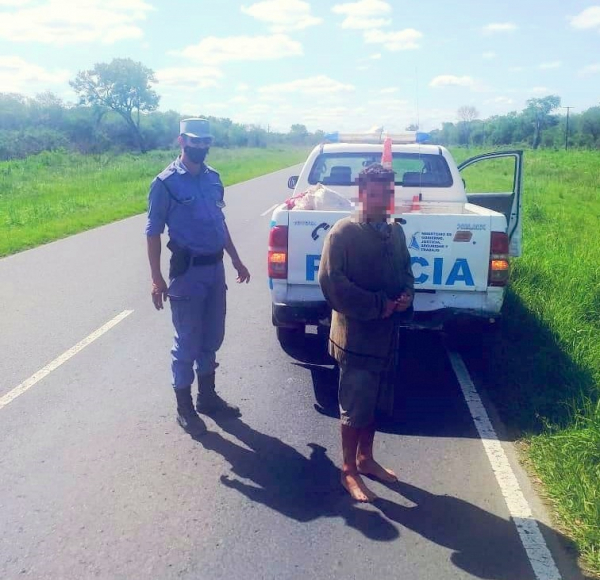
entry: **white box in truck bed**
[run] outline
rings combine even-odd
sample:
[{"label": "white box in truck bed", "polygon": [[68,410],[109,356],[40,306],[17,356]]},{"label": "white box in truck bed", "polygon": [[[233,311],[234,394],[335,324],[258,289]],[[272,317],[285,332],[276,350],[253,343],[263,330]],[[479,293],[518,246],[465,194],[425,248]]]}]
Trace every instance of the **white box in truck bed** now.
[{"label": "white box in truck bed", "polygon": [[[500,315],[508,276],[509,255],[520,255],[522,151],[497,152],[474,157],[457,166],[449,152],[443,147],[413,144],[393,145],[393,168],[396,173],[396,212],[390,217],[401,224],[405,233],[415,279],[414,319],[407,326],[439,328],[451,320],[464,315],[494,320]],[[333,224],[352,212],[295,210],[283,204],[273,211],[269,244],[269,278],[272,302],[273,324],[280,329],[302,332],[307,324],[327,324],[330,312],[318,284],[317,275],[324,239]],[[382,144],[341,143],[319,145],[308,157],[299,176],[289,179],[295,195],[320,182],[352,200],[358,196],[356,177],[362,168],[381,159]],[[482,171],[479,165],[472,174],[473,180],[484,181],[507,175],[505,163],[511,164],[512,174],[506,188],[496,184],[488,191],[479,189],[467,195],[461,170],[488,162],[489,171]]]}]

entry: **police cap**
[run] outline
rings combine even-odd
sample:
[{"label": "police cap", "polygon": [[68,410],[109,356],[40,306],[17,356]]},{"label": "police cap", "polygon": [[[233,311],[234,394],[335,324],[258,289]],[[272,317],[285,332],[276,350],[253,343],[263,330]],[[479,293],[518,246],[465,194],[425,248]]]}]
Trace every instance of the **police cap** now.
[{"label": "police cap", "polygon": [[213,136],[210,132],[210,122],[205,118],[188,118],[180,121],[180,134],[191,137],[212,138]]}]

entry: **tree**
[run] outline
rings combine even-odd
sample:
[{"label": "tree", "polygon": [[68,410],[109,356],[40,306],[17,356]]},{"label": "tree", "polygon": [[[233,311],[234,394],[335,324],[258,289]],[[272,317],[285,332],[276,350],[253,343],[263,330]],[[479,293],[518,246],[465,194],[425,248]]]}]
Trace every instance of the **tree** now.
[{"label": "tree", "polygon": [[160,97],[150,86],[156,81],[153,71],[142,64],[127,58],[115,58],[109,63],[96,63],[93,69],[79,72],[74,80],[69,83],[80,97],[80,104],[86,104],[106,108],[115,112],[123,118],[136,141],[141,152],[145,153],[147,149],[140,127],[140,116],[142,112],[151,112],[157,109]]},{"label": "tree", "polygon": [[12,93],[0,93],[0,130],[12,130],[21,129],[27,126],[30,122],[29,116],[30,114],[29,99],[23,95]]},{"label": "tree", "polygon": [[464,136],[467,147],[470,143],[470,138],[471,134],[472,122],[479,118],[479,113],[474,106],[461,106],[457,112],[458,119],[460,120],[460,133]]},{"label": "tree", "polygon": [[556,117],[551,115],[552,111],[560,107],[561,100],[559,96],[554,95],[550,95],[542,98],[534,98],[530,99],[526,102],[527,106],[523,113],[524,117],[532,124],[534,130],[532,144],[533,149],[537,149],[541,142],[541,134],[544,129],[557,123]]},{"label": "tree", "polygon": [[301,124],[293,124],[290,129],[290,138],[292,143],[299,144],[304,144],[308,136],[308,131],[305,125]]},{"label": "tree", "polygon": [[593,143],[598,143],[600,140],[600,106],[592,107],[584,112],[581,116],[581,133],[584,134],[591,135]]}]

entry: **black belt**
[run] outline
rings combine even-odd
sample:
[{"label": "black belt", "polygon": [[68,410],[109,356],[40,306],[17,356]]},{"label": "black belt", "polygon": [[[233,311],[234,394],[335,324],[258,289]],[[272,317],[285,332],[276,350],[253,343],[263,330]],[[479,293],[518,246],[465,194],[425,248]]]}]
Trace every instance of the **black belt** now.
[{"label": "black belt", "polygon": [[192,266],[198,266],[215,264],[223,260],[224,254],[223,250],[222,250],[214,254],[204,255],[200,255],[192,256],[191,261]]}]

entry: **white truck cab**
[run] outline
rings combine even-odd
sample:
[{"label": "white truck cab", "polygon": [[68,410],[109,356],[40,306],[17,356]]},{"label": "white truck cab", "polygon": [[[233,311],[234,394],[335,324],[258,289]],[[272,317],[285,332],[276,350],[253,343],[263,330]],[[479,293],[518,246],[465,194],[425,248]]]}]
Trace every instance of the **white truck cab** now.
[{"label": "white truck cab", "polygon": [[[457,166],[449,151],[443,147],[418,143],[418,135],[409,132],[392,138],[392,167],[395,172],[395,210],[390,218],[400,223],[405,233],[415,279],[414,318],[406,325],[412,327],[443,328],[449,321],[464,316],[494,321],[499,317],[509,276],[509,257],[521,255],[521,190],[523,153],[519,150],[495,152],[471,158]],[[269,240],[268,267],[272,304],[272,320],[281,340],[303,333],[307,325],[325,325],[329,323],[330,310],[319,287],[317,275],[324,238],[333,224],[352,212],[290,209],[289,204],[283,203],[273,211]],[[383,139],[380,135],[344,137],[337,143],[324,143],[314,148],[305,163],[299,176],[293,176],[287,181],[295,196],[320,183],[353,201],[358,197],[357,176],[362,169],[382,159]]]}]

